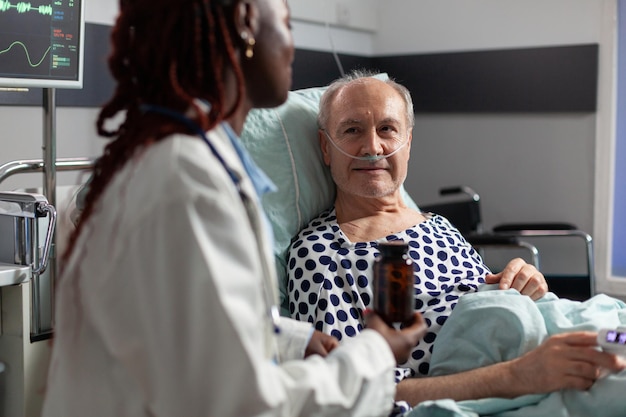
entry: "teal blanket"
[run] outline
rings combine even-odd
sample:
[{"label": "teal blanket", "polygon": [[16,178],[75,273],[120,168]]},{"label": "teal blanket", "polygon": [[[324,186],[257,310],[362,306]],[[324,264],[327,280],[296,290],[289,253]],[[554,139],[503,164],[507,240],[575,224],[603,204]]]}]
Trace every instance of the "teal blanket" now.
[{"label": "teal blanket", "polygon": [[[434,376],[455,373],[515,358],[536,347],[551,335],[568,331],[595,330],[626,325],[626,303],[604,295],[598,295],[584,302],[561,299],[550,293],[535,302],[513,290],[489,290],[463,296],[437,337],[432,356],[430,374]],[[504,417],[553,417],[566,416],[595,417],[626,416],[626,371],[599,379],[588,391],[567,390],[544,394],[522,396],[514,399],[492,398],[468,401],[439,400],[423,402],[406,415],[412,417],[473,417],[486,415]]]}]

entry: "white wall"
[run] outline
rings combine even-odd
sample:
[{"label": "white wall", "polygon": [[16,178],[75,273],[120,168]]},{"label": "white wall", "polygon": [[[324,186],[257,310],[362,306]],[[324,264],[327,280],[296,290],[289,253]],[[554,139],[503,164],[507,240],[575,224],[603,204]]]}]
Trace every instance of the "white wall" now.
[{"label": "white wall", "polygon": [[[21,107],[13,107],[1,106],[0,111],[0,123],[3,127],[0,137],[1,150],[0,155],[0,165],[11,161],[43,158],[43,110],[38,107],[27,106]],[[96,135],[94,126],[97,115],[97,109],[82,108],[69,108],[59,107],[57,111],[57,157],[96,157],[100,152],[101,148],[105,142]],[[17,174],[0,183],[0,190],[5,191],[19,188],[38,187],[43,187],[44,178],[42,173]],[[79,174],[70,172],[59,172],[57,178],[58,185],[66,185],[75,183]]]},{"label": "white wall", "polygon": [[384,0],[384,6],[379,9],[379,31],[374,43],[375,53],[380,54],[396,54],[408,52],[435,52],[476,50],[557,45],[597,42],[600,35],[602,7],[603,0],[392,0]]},{"label": "white wall", "polygon": [[111,25],[113,24],[118,11],[118,0],[89,0],[85,2],[85,18],[87,22],[94,23]]}]

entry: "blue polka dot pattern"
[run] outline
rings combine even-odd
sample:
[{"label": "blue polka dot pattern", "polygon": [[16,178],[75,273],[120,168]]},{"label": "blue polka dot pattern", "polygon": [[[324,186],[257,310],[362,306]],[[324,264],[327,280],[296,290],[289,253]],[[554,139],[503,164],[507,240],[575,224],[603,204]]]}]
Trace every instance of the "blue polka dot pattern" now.
[{"label": "blue polka dot pattern", "polygon": [[321,214],[293,240],[288,259],[289,293],[290,312],[293,318],[314,323],[315,328],[340,339],[354,336],[364,328],[363,311],[367,308],[371,308],[372,292],[369,279],[372,275],[372,264],[378,253],[378,242],[397,240],[408,242],[411,249],[408,254],[414,260],[415,280],[415,308],[423,315],[428,326],[428,331],[415,347],[408,361],[395,371],[397,381],[409,376],[427,375],[432,348],[438,332],[462,294],[476,291],[488,270],[477,253],[445,218],[437,215],[429,216],[426,221],[407,230],[390,235],[377,241],[352,243],[342,232],[337,224],[335,211],[332,209]]}]

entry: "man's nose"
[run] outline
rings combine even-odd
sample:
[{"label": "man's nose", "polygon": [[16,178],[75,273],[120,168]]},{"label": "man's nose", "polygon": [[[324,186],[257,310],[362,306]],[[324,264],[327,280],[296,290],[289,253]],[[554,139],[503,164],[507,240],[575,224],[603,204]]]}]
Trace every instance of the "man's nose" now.
[{"label": "man's nose", "polygon": [[360,151],[362,155],[381,155],[384,151],[382,145],[382,140],[379,135],[375,129],[366,132],[363,137]]}]

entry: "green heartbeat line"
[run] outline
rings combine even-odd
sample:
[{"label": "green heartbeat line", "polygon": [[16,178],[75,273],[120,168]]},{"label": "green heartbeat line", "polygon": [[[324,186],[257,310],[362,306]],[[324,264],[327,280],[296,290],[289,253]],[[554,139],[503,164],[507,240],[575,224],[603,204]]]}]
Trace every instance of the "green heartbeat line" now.
[{"label": "green heartbeat line", "polygon": [[13,5],[8,1],[0,0],[0,12],[5,12],[12,8],[17,10],[18,13],[25,13],[30,11],[34,11],[38,12],[43,15],[52,15],[52,5],[42,5],[34,7],[30,3],[24,2],[19,2],[15,5]]},{"label": "green heartbeat line", "polygon": [[44,60],[51,48],[51,46],[48,47],[48,48],[43,55],[40,61],[34,64],[31,60],[29,53],[26,47],[22,42],[18,41],[14,41],[9,47],[3,50],[0,50],[0,56],[3,54],[8,52],[13,46],[17,45],[21,46],[24,50],[28,61],[30,66],[34,68],[34,67],[38,67]]}]

